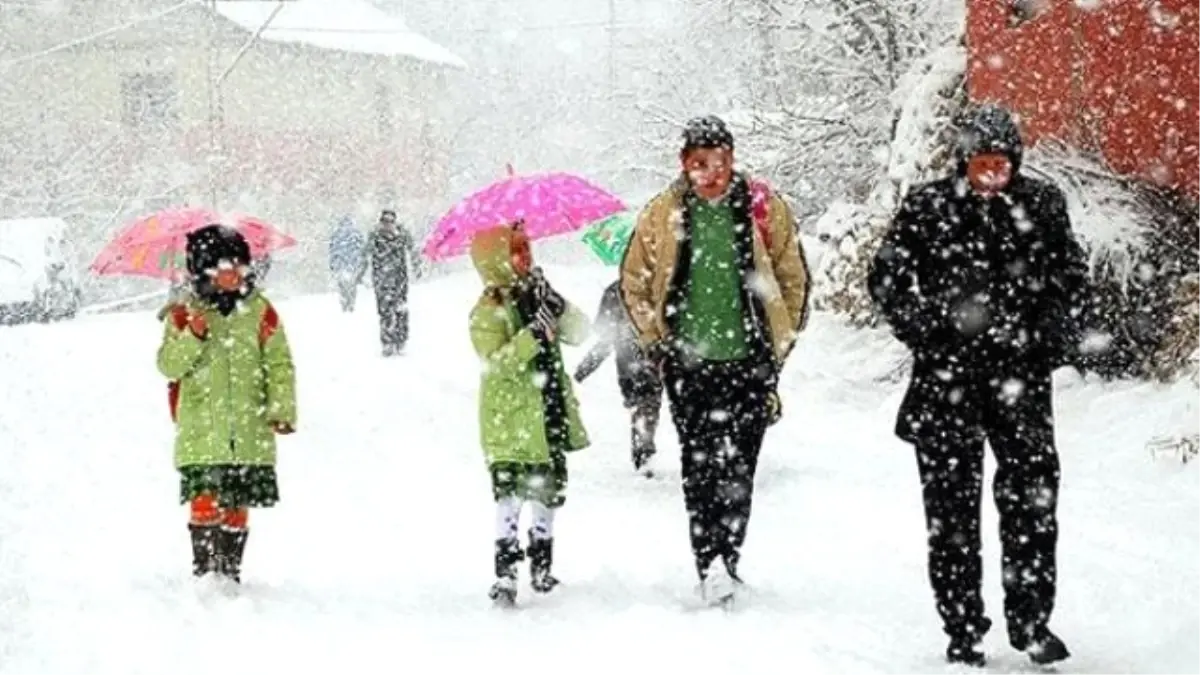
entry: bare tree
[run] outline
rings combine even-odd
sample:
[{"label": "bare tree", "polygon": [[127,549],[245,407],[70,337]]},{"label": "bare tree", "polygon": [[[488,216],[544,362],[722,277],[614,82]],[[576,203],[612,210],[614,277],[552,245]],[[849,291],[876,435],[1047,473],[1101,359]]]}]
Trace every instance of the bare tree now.
[{"label": "bare tree", "polygon": [[945,3],[914,0],[729,0],[769,7],[781,65],[781,75],[767,89],[757,92],[751,107],[751,138],[762,155],[762,168],[793,194],[802,215],[818,214],[835,198],[863,201],[885,164],[895,125],[892,98],[902,74],[955,26],[946,19]]}]

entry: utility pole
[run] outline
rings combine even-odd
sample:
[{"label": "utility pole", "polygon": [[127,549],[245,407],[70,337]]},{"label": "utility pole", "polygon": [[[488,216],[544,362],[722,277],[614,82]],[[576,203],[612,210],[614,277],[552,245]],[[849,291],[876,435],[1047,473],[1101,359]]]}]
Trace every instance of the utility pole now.
[{"label": "utility pole", "polygon": [[[222,85],[241,59],[255,43],[287,3],[294,0],[265,0],[277,3],[273,11],[237,52],[229,65],[221,71],[220,66],[220,16],[217,10],[217,0],[206,0],[209,13],[208,36],[208,55],[205,74],[208,110],[209,143],[207,162],[207,173],[210,203],[213,210],[219,210],[216,174],[218,164],[224,161],[222,156],[223,148],[221,140],[224,114],[222,95]],[[248,2],[256,2],[264,0],[244,0]]]},{"label": "utility pole", "polygon": [[217,0],[209,0],[208,47],[205,75],[208,112],[209,142],[206,160],[210,207],[215,210],[219,209],[216,176],[216,166],[220,150],[220,139],[218,131],[218,106],[219,86],[216,81],[216,65],[219,57]]},{"label": "utility pole", "polygon": [[[607,122],[608,127],[619,130],[621,125],[617,118],[623,117],[623,109],[616,104],[618,98],[616,64],[616,42],[617,34],[616,11],[616,0],[608,0],[608,35],[607,76],[608,94],[605,107],[614,111],[622,111],[617,115],[610,116]],[[618,131],[616,138],[621,135]]]},{"label": "utility pole", "polygon": [[616,89],[616,71],[615,62],[616,40],[616,10],[615,6],[616,0],[608,0],[608,31],[609,35],[608,58],[608,81],[610,100],[615,99]]}]

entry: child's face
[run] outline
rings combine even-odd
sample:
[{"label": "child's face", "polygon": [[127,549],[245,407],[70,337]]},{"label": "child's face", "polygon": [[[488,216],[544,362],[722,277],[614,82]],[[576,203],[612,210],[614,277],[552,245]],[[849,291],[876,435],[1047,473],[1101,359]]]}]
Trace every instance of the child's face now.
[{"label": "child's face", "polygon": [[229,260],[222,260],[215,269],[206,270],[206,274],[212,279],[213,285],[221,291],[232,292],[238,290],[242,285],[248,270],[246,266],[238,265]]},{"label": "child's face", "polygon": [[525,277],[532,271],[532,254],[528,237],[522,233],[516,232],[511,240],[510,244],[511,260],[510,260],[513,271],[519,277]]}]

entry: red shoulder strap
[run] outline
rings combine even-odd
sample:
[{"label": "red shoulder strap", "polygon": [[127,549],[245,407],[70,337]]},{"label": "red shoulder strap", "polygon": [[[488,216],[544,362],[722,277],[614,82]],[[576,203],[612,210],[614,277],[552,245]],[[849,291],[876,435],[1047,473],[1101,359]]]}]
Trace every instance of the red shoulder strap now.
[{"label": "red shoulder strap", "polygon": [[756,228],[765,246],[770,250],[771,244],[771,237],[769,219],[769,208],[771,196],[770,187],[764,182],[756,180],[751,182],[751,213]]},{"label": "red shoulder strap", "polygon": [[278,328],[279,322],[279,318],[277,313],[271,304],[267,302],[267,306],[260,320],[259,331],[259,341],[260,347],[264,346],[269,339],[273,336]]}]

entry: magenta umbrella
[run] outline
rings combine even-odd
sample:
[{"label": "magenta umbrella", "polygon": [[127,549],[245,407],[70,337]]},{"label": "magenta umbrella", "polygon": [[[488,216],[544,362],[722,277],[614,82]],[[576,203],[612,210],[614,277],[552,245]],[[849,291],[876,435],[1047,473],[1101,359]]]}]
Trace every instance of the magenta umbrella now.
[{"label": "magenta umbrella", "polygon": [[567,173],[552,173],[517,176],[509,164],[508,177],[473,194],[455,206],[440,219],[423,247],[423,253],[432,260],[441,260],[462,254],[468,249],[472,238],[477,232],[524,219],[526,232],[532,241],[577,230],[587,224],[621,211],[627,208],[617,197],[581,178]]}]

